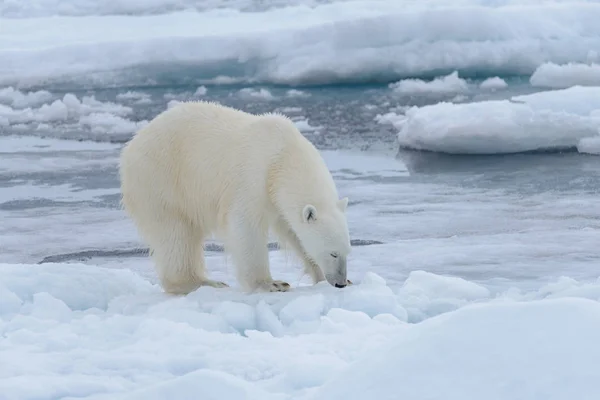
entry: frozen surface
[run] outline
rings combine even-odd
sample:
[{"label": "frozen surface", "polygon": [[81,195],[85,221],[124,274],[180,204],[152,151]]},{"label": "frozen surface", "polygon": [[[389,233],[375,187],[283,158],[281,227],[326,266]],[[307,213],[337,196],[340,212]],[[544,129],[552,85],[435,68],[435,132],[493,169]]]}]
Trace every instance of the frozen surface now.
[{"label": "frozen surface", "polygon": [[457,71],[454,72],[446,76],[436,78],[430,81],[426,81],[419,79],[406,79],[389,85],[395,92],[403,94],[455,94],[468,91],[468,85],[465,79],[460,78]]},{"label": "frozen surface", "polygon": [[381,123],[392,123],[399,129],[398,138],[401,146],[414,149],[457,154],[496,154],[571,148],[576,148],[581,140],[597,136],[600,128],[600,87],[577,87],[567,89],[537,93],[521,96],[514,96],[509,100],[496,100],[476,102],[465,104],[442,103],[421,107],[413,107],[404,114],[390,113],[379,118]]},{"label": "frozen surface", "polygon": [[507,88],[508,84],[507,85],[506,81],[499,77],[492,77],[485,80],[480,84],[480,88],[485,90],[489,90],[493,91]]},{"label": "frozen surface", "polygon": [[[130,119],[133,110],[130,106],[116,103],[99,101],[93,96],[83,95],[79,97],[71,92],[60,96],[44,90],[40,91],[24,92],[10,87],[0,89],[0,128],[10,128],[14,131],[36,131],[44,133],[52,133],[61,129],[64,133],[85,131],[90,133],[92,137],[105,137],[130,135],[148,122],[144,120],[136,121]],[[118,101],[144,104],[149,101],[149,94],[127,91],[116,96]]]},{"label": "frozen surface", "polygon": [[600,372],[595,366],[600,350],[595,344],[600,330],[600,304],[597,299],[589,300],[569,298],[520,303],[504,300],[470,306],[427,321],[395,334],[392,345],[383,347],[356,362],[337,377],[324,384],[311,399],[330,400],[365,399],[391,400],[406,398],[417,400],[434,399],[456,400],[473,399],[499,400],[512,399],[544,400],[595,399],[600,395]]},{"label": "frozen surface", "polygon": [[[449,3],[439,0],[424,2],[406,1],[348,1],[325,4],[275,2],[279,7],[250,12],[239,11],[250,2],[206,2],[173,0],[136,1],[127,3],[58,0],[25,2],[13,0],[3,2],[0,11],[0,85],[34,85],[52,80],[85,82],[91,85],[124,83],[145,85],[204,82],[332,83],[336,82],[395,81],[405,78],[428,77],[458,70],[465,74],[487,75],[530,74],[542,63],[590,62],[600,47],[600,4],[593,1],[517,1],[503,2],[472,0]],[[130,15],[137,11],[145,15]]]},{"label": "frozen surface", "polygon": [[530,79],[531,85],[536,87],[553,88],[566,88],[579,85],[584,86],[600,86],[600,64],[594,63],[587,64],[581,63],[568,63],[563,65],[559,65],[554,63],[545,63],[536,69]]},{"label": "frozen surface", "polygon": [[[55,399],[145,399],[187,398],[200,390],[210,399],[226,398],[265,399],[369,399],[395,399],[399,395],[419,400],[444,395],[445,399],[518,398],[535,393],[530,399],[594,399],[599,395],[596,340],[600,331],[600,282],[583,283],[564,278],[526,293],[511,288],[493,296],[488,288],[466,280],[416,271],[398,289],[391,288],[381,276],[369,272],[356,279],[356,284],[341,291],[328,285],[301,286],[288,293],[246,295],[233,288],[223,289],[203,288],[185,297],[171,297],[162,293],[159,288],[128,269],[110,269],[77,263],[34,265],[0,264],[0,332],[4,338],[1,345],[0,390],[6,400]],[[406,322],[411,313],[426,317],[422,323]]]},{"label": "frozen surface", "polygon": [[[311,287],[298,262],[277,251],[270,252],[273,276],[294,286],[290,293],[244,294],[237,288],[230,259],[215,251],[206,251],[210,276],[233,285],[227,289],[202,288],[186,297],[170,297],[161,292],[148,256],[74,256],[69,262],[34,264],[47,256],[94,250],[109,252],[143,247],[131,224],[117,205],[116,163],[120,144],[14,136],[0,137],[0,221],[0,360],[0,392],[7,400],[68,399],[110,400],[192,398],[201,392],[206,399],[299,400],[338,398],[368,400],[372,393],[384,399],[399,393],[417,400],[442,389],[449,399],[472,400],[526,396],[525,390],[539,391],[542,400],[597,399],[594,340],[598,337],[600,288],[597,270],[597,232],[600,226],[594,157],[583,157],[591,163],[570,165],[565,157],[493,172],[493,161],[486,162],[485,173],[452,176],[462,165],[438,163],[439,173],[427,178],[413,172],[419,162],[359,151],[321,151],[342,195],[350,197],[348,215],[352,238],[375,240],[383,243],[352,248],[348,271],[355,284],[340,291],[326,284]],[[145,96],[127,94],[122,101],[135,101]],[[387,375],[390,363],[402,374]],[[423,164],[432,169],[437,161],[424,159]],[[465,162],[464,168],[477,170],[477,163]],[[506,160],[513,167],[518,159]]]}]

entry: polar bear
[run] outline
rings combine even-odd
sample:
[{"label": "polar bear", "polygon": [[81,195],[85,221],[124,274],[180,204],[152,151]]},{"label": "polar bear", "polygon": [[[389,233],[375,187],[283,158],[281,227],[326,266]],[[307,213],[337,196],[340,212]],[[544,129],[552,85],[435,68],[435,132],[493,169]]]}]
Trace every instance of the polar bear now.
[{"label": "polar bear", "polygon": [[167,293],[186,294],[202,286],[225,287],[225,283],[207,279],[203,246],[205,237],[214,236],[222,240],[235,265],[237,281],[243,289],[250,291],[288,291],[291,285],[271,278],[267,243],[269,232],[274,234],[282,247],[290,250],[300,258],[314,283],[325,280],[339,289],[347,285],[347,258],[351,250],[346,214],[348,198],[340,199],[332,177],[318,150],[301,134],[289,118],[275,113],[255,115],[211,102],[183,102],[161,113],[134,135],[122,150],[119,166],[123,207],[134,223],[139,234],[149,247],[161,285]]}]

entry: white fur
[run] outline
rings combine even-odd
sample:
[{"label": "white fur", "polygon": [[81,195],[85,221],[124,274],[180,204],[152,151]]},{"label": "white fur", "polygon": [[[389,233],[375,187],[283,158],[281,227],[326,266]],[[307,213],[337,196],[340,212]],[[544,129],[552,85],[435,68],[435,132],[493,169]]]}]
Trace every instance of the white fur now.
[{"label": "white fur", "polygon": [[267,245],[269,229],[275,233],[280,243],[297,253],[315,283],[326,279],[333,285],[346,285],[346,258],[351,249],[345,214],[347,199],[340,200],[332,177],[317,149],[300,133],[288,118],[276,114],[254,115],[210,102],[186,102],[164,111],[137,133],[122,151],[120,166],[122,204],[133,220],[141,237],[148,244],[164,291],[172,293],[188,293],[203,285],[226,286],[206,278],[203,244],[205,238],[214,234],[225,242],[226,251],[232,255],[238,281],[246,290],[289,290],[288,283],[273,280],[270,271]]}]

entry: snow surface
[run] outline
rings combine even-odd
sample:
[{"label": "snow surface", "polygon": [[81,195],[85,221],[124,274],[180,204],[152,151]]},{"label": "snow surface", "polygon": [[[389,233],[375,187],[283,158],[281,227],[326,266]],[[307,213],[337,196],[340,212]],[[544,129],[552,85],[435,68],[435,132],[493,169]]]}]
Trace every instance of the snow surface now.
[{"label": "snow surface", "polygon": [[600,87],[583,87],[577,86],[568,89],[536,93],[528,95],[514,96],[509,100],[494,100],[460,104],[443,102],[427,106],[410,108],[405,114],[389,113],[378,118],[379,123],[392,123],[399,129],[398,140],[401,146],[413,149],[458,154],[496,154],[570,148],[576,148],[581,140],[597,136],[600,128]]},{"label": "snow surface", "polygon": [[490,77],[492,78],[488,78],[482,82],[481,81],[480,87],[481,89],[494,91],[507,88],[508,84],[507,85],[506,81],[499,77]]},{"label": "snow surface", "polygon": [[530,79],[531,85],[536,87],[555,88],[566,88],[577,85],[586,86],[600,86],[600,64],[594,63],[589,64],[579,63],[569,63],[562,65],[558,65],[554,63],[545,63],[536,69]]},{"label": "snow surface", "polygon": [[430,81],[426,81],[419,79],[407,79],[396,82],[389,85],[396,93],[405,94],[455,94],[469,91],[467,81],[459,77],[458,72],[455,71],[447,76],[438,77]]},{"label": "snow surface", "polygon": [[[127,3],[55,0],[26,2],[13,0],[3,3],[0,14],[0,85],[32,85],[54,79],[68,80],[79,79],[96,85],[124,83],[155,84],[162,78],[171,83],[195,80],[216,83],[252,82],[289,83],[322,83],[425,78],[458,70],[463,74],[495,75],[530,74],[542,63],[588,62],[600,47],[600,4],[592,1],[520,1],[464,0],[450,4],[446,1],[349,1],[326,4],[309,3],[293,6],[279,2],[280,7],[254,12],[242,12],[237,8],[249,3],[225,2],[208,2],[167,0],[137,1]],[[144,9],[152,15],[128,15]],[[159,15],[160,10],[182,10]],[[187,5],[202,11],[185,10]],[[88,15],[72,18],[64,15]]]},{"label": "snow surface", "polygon": [[384,346],[355,363],[337,377],[325,383],[311,399],[320,400],[376,399],[381,400],[412,399],[416,400],[435,399],[455,400],[474,399],[498,400],[513,399],[543,400],[596,399],[600,394],[600,371],[595,366],[600,355],[600,348],[595,344],[600,333],[600,304],[597,299],[592,300],[568,298],[521,303],[501,301],[469,306],[411,327],[395,335],[392,345]]},{"label": "snow surface", "polygon": [[[130,135],[145,125],[148,121],[134,121],[128,118],[132,113],[133,109],[129,106],[110,102],[103,102],[96,99],[93,95],[77,97],[75,94],[69,93],[59,96],[45,90],[28,92],[19,90],[12,87],[0,89],[0,128],[18,127],[22,131],[48,131],[55,130],[59,126],[64,131],[86,130],[94,136],[104,136],[108,134],[121,135]],[[143,104],[149,102],[149,94],[128,91],[117,95],[117,99],[124,102],[131,101],[137,104]]]},{"label": "snow surface", "polygon": [[[414,271],[400,288],[393,290],[382,277],[368,272],[356,284],[341,291],[326,284],[299,287],[288,293],[244,294],[233,288],[223,289],[203,288],[185,297],[171,297],[132,271],[79,264],[12,265],[0,263],[0,331],[4,339],[0,346],[0,392],[5,400],[56,399],[145,399],[189,398],[203,392],[203,398],[278,399],[383,399],[408,398],[487,399],[523,398],[544,400],[593,399],[600,395],[597,337],[600,333],[600,281],[584,284],[565,278],[530,292],[507,290],[494,297],[486,287],[461,279]],[[417,324],[407,322],[408,308],[430,313],[432,303],[453,302],[457,307],[430,314],[430,318]]]}]

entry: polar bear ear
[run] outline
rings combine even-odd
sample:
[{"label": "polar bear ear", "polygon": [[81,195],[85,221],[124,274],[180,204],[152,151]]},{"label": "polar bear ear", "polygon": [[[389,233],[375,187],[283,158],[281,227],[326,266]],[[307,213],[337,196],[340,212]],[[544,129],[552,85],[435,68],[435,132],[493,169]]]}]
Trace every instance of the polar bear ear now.
[{"label": "polar bear ear", "polygon": [[303,221],[309,223],[314,222],[316,219],[316,215],[317,211],[315,207],[314,206],[309,204],[310,205],[306,205],[303,209],[302,216],[303,214]]},{"label": "polar bear ear", "polygon": [[338,200],[337,205],[340,210],[344,212],[345,212],[348,204],[348,197],[344,197],[343,199]]}]

